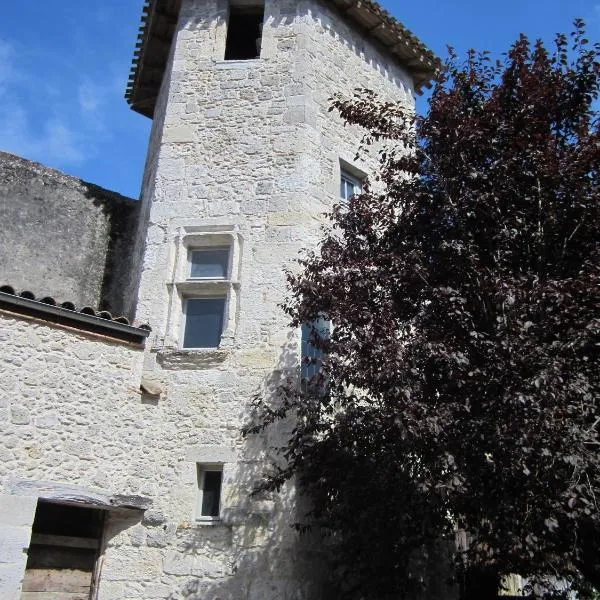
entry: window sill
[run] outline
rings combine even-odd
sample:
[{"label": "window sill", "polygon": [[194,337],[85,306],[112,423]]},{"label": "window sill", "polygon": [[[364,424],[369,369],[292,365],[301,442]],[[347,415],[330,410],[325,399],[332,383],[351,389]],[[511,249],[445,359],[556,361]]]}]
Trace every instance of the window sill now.
[{"label": "window sill", "polygon": [[231,353],[228,349],[215,348],[215,349],[182,350],[172,349],[162,349],[157,351],[157,361],[163,369],[190,370],[199,370],[210,369],[220,365],[225,362]]},{"label": "window sill", "polygon": [[192,521],[178,524],[177,530],[180,536],[194,536],[196,531],[197,532],[201,530],[207,531],[214,530],[216,535],[222,535],[223,530],[231,529],[231,524],[226,522],[222,519],[209,521]]},{"label": "window sill", "polygon": [[232,69],[249,68],[247,69],[254,68],[265,59],[259,58],[252,59],[225,60],[218,60],[214,62],[216,68],[224,70]]},{"label": "window sill", "polygon": [[215,518],[197,518],[194,523],[197,526],[203,527],[207,526],[212,527],[225,525],[224,524],[223,520],[220,516]]}]

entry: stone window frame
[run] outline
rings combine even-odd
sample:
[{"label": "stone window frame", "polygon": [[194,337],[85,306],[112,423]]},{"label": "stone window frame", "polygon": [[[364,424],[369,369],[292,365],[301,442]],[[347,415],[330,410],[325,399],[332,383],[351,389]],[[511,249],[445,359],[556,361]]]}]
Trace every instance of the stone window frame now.
[{"label": "stone window frame", "polygon": [[219,17],[213,42],[212,59],[214,66],[219,70],[233,70],[248,69],[253,70],[264,61],[275,58],[279,53],[277,47],[277,40],[273,37],[270,26],[273,16],[273,8],[269,0],[264,0],[264,10],[260,57],[252,59],[232,60],[225,60],[225,56],[227,39],[229,16],[229,0],[217,0],[217,5]]},{"label": "stone window frame", "polygon": [[[192,505],[189,506],[191,523],[199,527],[216,526],[226,525],[231,519],[233,506],[231,506],[231,486],[238,458],[237,451],[230,445],[200,445],[189,447],[185,454],[185,460],[190,467],[189,476],[193,477],[197,490]],[[206,518],[199,515],[202,499],[200,492],[200,482],[198,476],[201,467],[216,468],[222,472],[219,514],[218,518],[212,517]],[[192,465],[194,470],[193,476],[191,471]],[[187,482],[191,484],[191,478]]]},{"label": "stone window frame", "polygon": [[[223,54],[223,60],[227,62],[237,62],[256,61],[261,59],[263,46],[263,33],[266,16],[266,0],[229,0],[227,3],[227,12],[225,32],[225,50]],[[243,58],[227,58],[227,53],[228,43],[230,39],[230,27],[232,27],[232,17],[239,18],[239,12],[249,11],[253,13],[260,14],[261,18],[260,25],[260,37],[256,39],[257,43],[260,38],[260,47],[256,47],[257,55]]]},{"label": "stone window frame", "polygon": [[[172,274],[167,284],[170,296],[164,341],[164,347],[184,351],[188,353],[203,353],[233,347],[238,322],[240,293],[241,262],[243,243],[243,239],[237,227],[232,225],[181,226],[177,232],[174,245],[174,257],[172,261]],[[221,340],[218,348],[183,348],[183,337],[185,330],[185,313],[184,309],[186,300],[196,298],[216,298],[225,298],[225,310]],[[191,278],[191,252],[198,249],[229,247],[229,259],[228,278]]]},{"label": "stone window frame", "polygon": [[[210,463],[202,462],[196,463],[197,477],[197,484],[198,488],[197,495],[194,521],[199,524],[214,524],[223,521],[223,490],[224,462]],[[219,506],[217,515],[202,515],[202,507],[204,495],[204,488],[205,476],[207,472],[217,472],[221,473],[221,479],[219,487]]]},{"label": "stone window frame", "polygon": [[347,204],[350,198],[346,198],[340,193],[341,189],[341,185],[344,180],[354,185],[354,195],[362,192],[363,184],[367,177],[365,173],[352,164],[340,158],[339,161],[339,176],[338,180],[339,184],[338,190],[338,196],[340,197],[342,204]]}]

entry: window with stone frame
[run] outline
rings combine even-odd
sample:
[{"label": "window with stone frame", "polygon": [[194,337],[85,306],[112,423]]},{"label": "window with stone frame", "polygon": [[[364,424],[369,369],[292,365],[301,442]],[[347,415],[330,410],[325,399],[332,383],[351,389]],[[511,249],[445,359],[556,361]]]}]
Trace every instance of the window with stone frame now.
[{"label": "window with stone frame", "polygon": [[163,347],[170,347],[193,351],[214,350],[232,345],[235,333],[238,299],[242,238],[235,226],[187,226],[179,228],[174,247],[173,276],[169,284],[170,300]]},{"label": "window with stone frame", "polygon": [[207,464],[197,463],[197,474],[198,492],[196,514],[196,521],[205,522],[217,521],[221,520],[221,499],[223,475],[223,464]]},{"label": "window with stone frame", "polygon": [[[193,296],[185,296],[183,300],[182,340],[181,347],[185,349],[197,349],[216,348],[220,346],[227,303],[227,294],[216,294]],[[229,281],[231,247],[227,246],[210,246],[193,247],[188,250],[188,280],[202,282],[225,282]],[[202,292],[202,286],[196,290]]]},{"label": "window with stone frame", "polygon": [[348,203],[352,196],[360,193],[362,189],[362,183],[361,179],[342,168],[340,174],[340,197],[343,203]]}]

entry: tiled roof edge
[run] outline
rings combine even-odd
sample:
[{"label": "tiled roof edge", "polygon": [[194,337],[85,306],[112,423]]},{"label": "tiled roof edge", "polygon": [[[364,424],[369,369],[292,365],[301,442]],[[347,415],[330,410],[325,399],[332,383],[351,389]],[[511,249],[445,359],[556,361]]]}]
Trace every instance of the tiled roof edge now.
[{"label": "tiled roof edge", "polygon": [[[380,20],[379,24],[366,32],[385,48],[400,64],[404,64],[407,70],[414,78],[416,91],[420,91],[423,86],[430,87],[430,83],[442,67],[440,59],[416,36],[377,2],[373,0],[321,0],[343,13],[360,27],[360,20],[349,12],[353,10],[358,12],[362,11],[370,13]],[[141,22],[126,90],[125,97],[131,108],[151,118],[154,109],[147,106],[148,98],[142,100],[143,107],[137,105],[140,100],[136,95],[144,65],[145,56],[152,33],[153,20],[160,0],[144,0]],[[390,29],[396,38],[394,44],[387,44],[373,32],[381,27]],[[410,60],[399,54],[408,51],[412,56]]]},{"label": "tiled roof edge", "polygon": [[24,291],[18,296],[10,286],[1,286],[0,291],[0,309],[6,309],[16,313],[40,318],[48,321],[70,326],[85,331],[105,334],[124,341],[142,344],[152,331],[148,325],[142,325],[138,327],[130,325],[126,317],[114,317],[106,311],[96,311],[90,307],[83,307],[79,312],[71,302],[64,302],[59,306],[52,297],[47,297],[37,300],[31,292]]}]

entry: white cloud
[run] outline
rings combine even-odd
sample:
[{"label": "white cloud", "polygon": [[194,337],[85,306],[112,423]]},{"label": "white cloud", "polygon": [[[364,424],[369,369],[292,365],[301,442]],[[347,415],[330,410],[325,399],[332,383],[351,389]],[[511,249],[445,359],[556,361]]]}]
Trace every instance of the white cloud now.
[{"label": "white cloud", "polygon": [[67,70],[54,74],[39,70],[39,63],[31,59],[32,55],[7,40],[0,39],[0,149],[32,159],[60,169],[81,164],[97,155],[101,143],[109,137],[107,107],[112,91],[112,79],[108,78],[106,86],[91,80],[87,75],[79,78]]},{"label": "white cloud", "polygon": [[8,83],[12,78],[14,73],[13,64],[15,53],[13,46],[7,42],[0,39],[0,96],[4,94],[6,91]]},{"label": "white cloud", "polygon": [[80,108],[83,112],[93,113],[97,111],[102,100],[100,89],[88,79],[87,79],[80,83],[78,90],[78,97]]},{"label": "white cloud", "polygon": [[48,119],[39,126],[35,125],[26,111],[21,107],[11,104],[3,106],[0,110],[0,149],[51,165],[78,165],[87,159],[85,141],[64,122],[57,118]]}]

